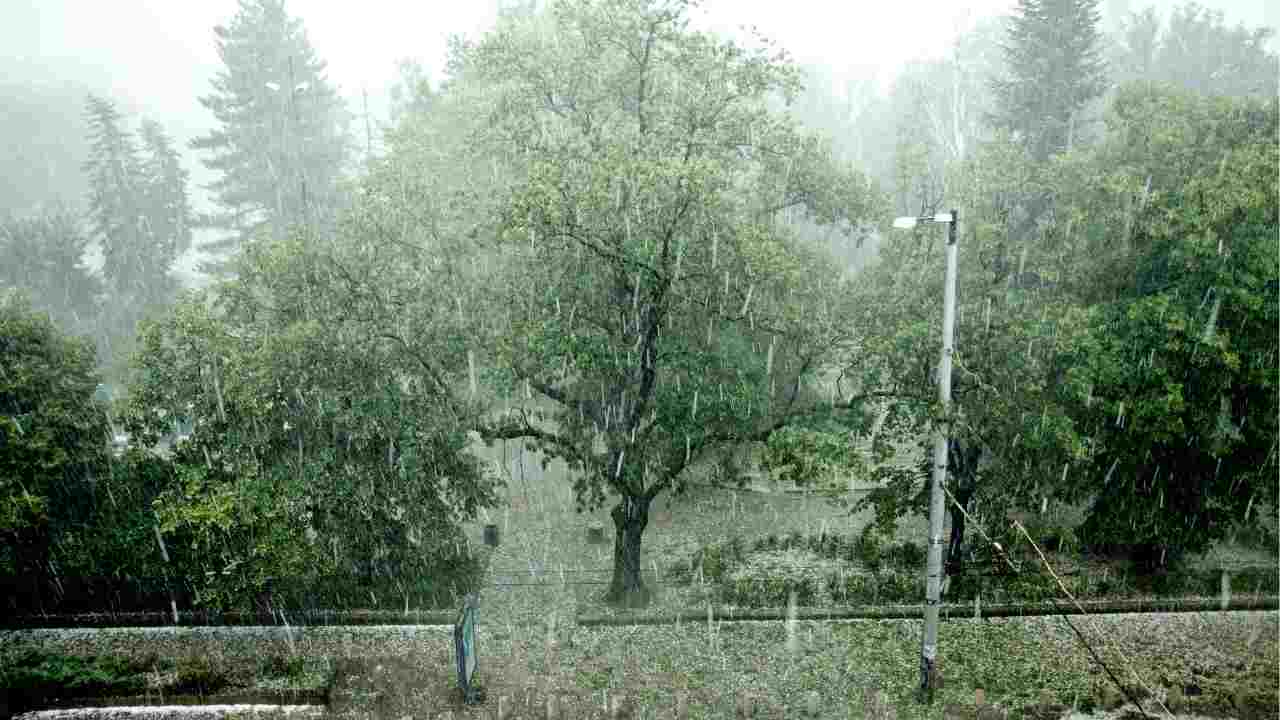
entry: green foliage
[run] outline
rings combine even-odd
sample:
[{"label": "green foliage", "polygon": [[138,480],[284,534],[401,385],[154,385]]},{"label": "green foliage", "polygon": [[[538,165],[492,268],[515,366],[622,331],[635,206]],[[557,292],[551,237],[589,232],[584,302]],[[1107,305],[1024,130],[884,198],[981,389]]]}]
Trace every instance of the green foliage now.
[{"label": "green foliage", "polygon": [[127,660],[116,656],[86,656],[66,655],[29,650],[0,668],[0,688],[10,697],[10,711],[19,712],[58,697],[91,697],[105,695],[127,695],[142,691],[144,685],[142,673],[149,669],[147,663]]},{"label": "green foliage", "polygon": [[[620,523],[636,520],[622,511],[685,487],[685,469],[750,440],[761,440],[800,415],[845,416],[849,409],[817,406],[805,391],[851,337],[838,291],[847,283],[825,250],[801,239],[786,221],[798,217],[856,239],[883,205],[877,190],[832,157],[830,141],[805,132],[770,104],[796,96],[800,72],[771,44],[749,49],[688,28],[687,6],[636,0],[572,0],[540,13],[508,14],[479,42],[453,44],[447,78],[425,112],[412,114],[389,137],[390,163],[375,170],[357,212],[365,238],[396,237],[399,257],[385,252],[376,262],[391,269],[425,249],[443,265],[427,299],[410,301],[403,310],[438,316],[440,307],[455,308],[461,327],[441,360],[441,372],[462,386],[476,367],[477,401],[495,396],[517,400],[480,430],[487,440],[525,438],[536,450],[569,463],[579,508],[596,508],[618,496]],[[633,543],[618,557],[636,589],[639,545]]]},{"label": "green foliage", "polygon": [[872,525],[868,525],[860,535],[854,547],[854,553],[857,560],[861,565],[874,573],[879,572],[884,562],[885,550],[882,535],[876,531]]},{"label": "green foliage", "polygon": [[864,464],[853,440],[847,433],[811,430],[801,427],[784,427],[771,434],[766,442],[761,464],[775,480],[803,487],[810,486],[829,491],[842,493],[847,487],[846,476],[850,473],[859,474],[865,472]]},{"label": "green foliage", "polygon": [[209,655],[187,655],[179,658],[175,664],[176,681],[174,690],[178,692],[199,694],[203,695],[215,692],[228,684],[226,674]]},{"label": "green foliage", "polygon": [[[1089,508],[1075,541],[1134,549],[1157,565],[1211,544],[1243,519],[1251,501],[1266,506],[1276,488],[1260,478],[1274,471],[1277,272],[1275,205],[1276,107],[1250,101],[1195,97],[1144,86],[1130,86],[1117,93],[1109,115],[1107,139],[1095,149],[1060,156],[1048,165],[1036,165],[1004,139],[985,145],[967,162],[960,260],[951,436],[988,451],[976,496],[980,523],[996,533],[1010,511],[1035,509],[1051,499]],[[882,247],[882,263],[869,271],[861,306],[894,310],[865,315],[867,353],[882,360],[864,372],[864,384],[896,397],[882,433],[886,442],[921,438],[923,457],[929,457],[927,432],[938,416],[930,378],[936,361],[942,270],[938,252],[902,233]],[[887,528],[903,513],[922,512],[927,463],[912,467],[882,461],[876,473],[882,485],[858,507],[875,506],[877,523]],[[1031,183],[1054,201],[1052,222],[1042,222],[1021,249],[1006,244],[1021,221],[1007,199]],[[1042,282],[1021,282],[1031,267]]]},{"label": "green foliage", "polygon": [[1090,437],[1089,471],[1101,478],[1082,534],[1096,542],[1124,542],[1149,548],[1164,564],[1167,552],[1197,551],[1223,536],[1253,501],[1268,503],[1275,497],[1277,393],[1275,327],[1279,320],[1277,278],[1280,255],[1274,240],[1278,226],[1274,197],[1278,188],[1272,168],[1280,159],[1275,143],[1277,112],[1274,104],[1208,99],[1131,87],[1116,100],[1116,160],[1150,176],[1152,192],[1133,229],[1130,256],[1137,278],[1120,299],[1091,306],[1082,317],[1090,332],[1058,361],[1067,368],[1061,392],[1075,425]]},{"label": "green foliage", "polygon": [[34,307],[48,312],[61,331],[72,334],[90,334],[98,314],[97,303],[101,282],[82,261],[89,239],[81,228],[79,218],[70,209],[60,208],[26,218],[7,216],[0,217],[0,255],[6,259],[0,269],[0,288],[20,288],[30,296]]},{"label": "green foliage", "polygon": [[216,298],[194,293],[179,303],[172,317],[146,327],[140,340],[128,408],[130,432],[148,445],[170,432],[175,419],[188,419],[195,427],[190,439],[173,448],[173,480],[153,502],[163,533],[179,551],[182,574],[196,581],[198,602],[213,607],[244,606],[275,577],[284,585],[335,575],[379,582],[431,575],[435,586],[451,581],[464,585],[472,564],[456,562],[463,553],[458,523],[494,501],[494,480],[466,450],[465,425],[409,347],[393,343],[346,293],[362,290],[340,249],[323,249],[294,240],[250,245],[237,267],[238,279],[221,284]]},{"label": "green foliage", "polygon": [[88,521],[92,509],[94,480],[105,473],[107,428],[105,408],[94,405],[93,396],[98,380],[94,373],[93,349],[87,342],[60,334],[46,314],[34,311],[26,297],[14,291],[1,291],[0,296],[0,537],[0,571],[7,575],[32,574],[41,577],[47,576],[56,543],[64,533],[74,532]]}]

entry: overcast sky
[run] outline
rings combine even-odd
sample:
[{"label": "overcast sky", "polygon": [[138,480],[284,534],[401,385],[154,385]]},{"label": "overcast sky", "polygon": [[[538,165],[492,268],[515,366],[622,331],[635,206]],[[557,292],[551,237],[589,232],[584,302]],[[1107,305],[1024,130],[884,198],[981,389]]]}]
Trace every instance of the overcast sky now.
[{"label": "overcast sky", "polygon": [[[213,119],[195,99],[209,92],[211,79],[220,68],[212,27],[230,21],[239,6],[235,0],[0,0],[0,78],[48,85],[74,81],[114,98],[124,110],[156,119],[181,145],[213,128]],[[742,25],[753,25],[782,44],[800,62],[830,66],[837,77],[874,71],[883,84],[904,61],[943,53],[952,39],[980,17],[1009,13],[1016,0],[878,0],[862,2],[843,0],[706,0],[693,17],[695,26],[730,32]],[[454,33],[478,35],[493,23],[498,0],[363,0],[354,3],[329,0],[288,0],[288,12],[302,20],[317,55],[328,62],[329,77],[347,98],[352,113],[362,114],[361,91],[367,88],[374,121],[387,118],[387,92],[396,79],[396,60],[417,58],[436,80],[444,64],[447,35]],[[1280,0],[1205,0],[1202,5],[1225,11],[1228,23],[1275,27],[1280,21]],[[1103,11],[1154,4],[1164,15],[1179,1],[1102,0]],[[193,158],[187,157],[194,183],[203,185],[212,179]]]},{"label": "overcast sky", "polygon": [[[211,27],[229,21],[238,7],[236,0],[3,0],[0,4],[0,73],[52,83],[71,76],[110,94],[128,108],[153,116],[183,140],[203,131],[212,120],[194,100],[209,90],[209,80],[219,67]],[[955,34],[981,16],[1007,13],[1014,0],[894,0],[867,2],[825,0],[706,0],[695,24],[725,30],[752,23],[781,42],[801,61],[831,65],[838,71],[875,66],[886,80],[903,61],[940,52]],[[289,12],[302,19],[318,55],[329,62],[330,79],[339,84],[358,114],[360,91],[367,86],[374,116],[386,116],[386,91],[395,79],[395,60],[404,57],[418,58],[437,76],[445,57],[445,39],[449,33],[479,34],[493,22],[497,0],[362,0],[356,3],[327,0],[289,0]],[[1203,4],[1225,10],[1229,20],[1274,27],[1280,19],[1280,0],[1208,0]],[[1155,4],[1166,12],[1174,3],[1164,0]],[[1104,0],[1103,5],[1124,4],[1124,0]],[[1140,0],[1129,0],[1134,9],[1146,5]]]}]

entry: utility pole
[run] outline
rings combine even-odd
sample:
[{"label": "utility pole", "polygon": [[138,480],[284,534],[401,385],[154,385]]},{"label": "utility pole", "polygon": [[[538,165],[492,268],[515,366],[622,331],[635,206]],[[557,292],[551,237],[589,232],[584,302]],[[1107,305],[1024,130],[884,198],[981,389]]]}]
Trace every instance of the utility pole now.
[{"label": "utility pole", "polygon": [[942,415],[936,426],[929,513],[929,534],[926,571],[926,595],[920,669],[919,697],[922,702],[931,703],[938,679],[937,658],[939,614],[943,563],[944,484],[948,468],[949,418],[957,272],[958,211],[953,209],[950,213],[918,218],[897,218],[893,227],[908,229],[920,222],[945,222],[949,224],[946,248],[946,272],[944,290],[943,332],[941,356],[938,371],[938,389]]}]

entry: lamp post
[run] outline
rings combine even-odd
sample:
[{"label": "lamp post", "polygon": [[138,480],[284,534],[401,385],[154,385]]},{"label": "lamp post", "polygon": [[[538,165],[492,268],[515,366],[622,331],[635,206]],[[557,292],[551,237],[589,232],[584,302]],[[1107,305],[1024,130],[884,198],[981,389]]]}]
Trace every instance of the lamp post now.
[{"label": "lamp post", "polygon": [[943,415],[936,428],[929,512],[929,539],[927,551],[926,582],[926,594],[920,670],[921,674],[919,693],[921,701],[928,703],[932,701],[938,678],[936,667],[940,597],[941,590],[944,501],[943,488],[947,471],[949,430],[947,423],[951,392],[951,365],[954,342],[955,300],[957,276],[957,245],[959,214],[954,209],[949,213],[920,217],[899,217],[894,220],[893,227],[900,229],[912,229],[919,223],[945,223],[949,224],[946,248],[946,270],[944,291],[943,336],[938,375],[939,398]]}]

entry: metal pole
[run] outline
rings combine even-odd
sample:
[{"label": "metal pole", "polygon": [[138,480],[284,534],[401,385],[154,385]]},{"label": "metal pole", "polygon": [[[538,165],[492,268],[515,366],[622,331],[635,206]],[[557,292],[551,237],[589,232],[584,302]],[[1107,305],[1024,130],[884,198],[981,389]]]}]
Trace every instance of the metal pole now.
[{"label": "metal pole", "polygon": [[950,404],[952,352],[953,354],[957,261],[958,211],[952,209],[946,246],[946,270],[944,294],[943,339],[938,375],[939,397],[944,418],[937,423],[930,501],[926,578],[926,598],[922,647],[920,689],[922,702],[931,703],[936,683],[936,665],[943,548],[944,496],[943,488],[947,471],[949,433],[946,419]]}]

